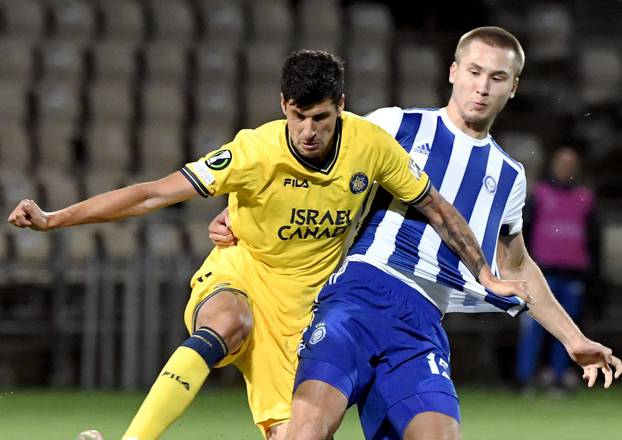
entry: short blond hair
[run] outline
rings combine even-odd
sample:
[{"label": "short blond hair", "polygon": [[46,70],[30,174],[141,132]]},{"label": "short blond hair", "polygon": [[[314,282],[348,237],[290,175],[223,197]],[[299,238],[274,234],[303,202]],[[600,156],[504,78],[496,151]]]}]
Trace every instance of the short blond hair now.
[{"label": "short blond hair", "polygon": [[516,78],[521,74],[525,63],[525,53],[519,41],[513,34],[502,28],[494,26],[489,26],[485,27],[478,27],[462,35],[457,45],[454,56],[456,62],[459,62],[461,53],[472,41],[477,40],[482,42],[490,46],[495,47],[512,50],[516,55],[517,63]]}]

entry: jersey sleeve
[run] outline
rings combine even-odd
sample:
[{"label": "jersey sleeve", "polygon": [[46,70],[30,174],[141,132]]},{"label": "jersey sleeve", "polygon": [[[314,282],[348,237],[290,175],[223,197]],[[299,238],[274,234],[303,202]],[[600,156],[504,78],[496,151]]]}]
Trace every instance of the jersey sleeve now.
[{"label": "jersey sleeve", "polygon": [[521,172],[519,172],[509,197],[501,226],[501,234],[507,236],[517,234],[522,231],[523,225],[523,209],[525,205],[526,195],[526,176],[523,168],[521,166]]},{"label": "jersey sleeve", "polygon": [[392,136],[395,137],[399,129],[403,115],[403,110],[399,107],[385,107],[373,111],[365,116],[367,120],[382,128]]},{"label": "jersey sleeve", "polygon": [[259,147],[252,142],[251,130],[241,130],[233,141],[197,160],[186,164],[180,171],[187,178],[201,196],[205,197],[243,191],[252,192],[261,178],[263,166],[260,160],[261,154],[257,151]]},{"label": "jersey sleeve", "polygon": [[394,195],[407,204],[416,204],[425,198],[429,192],[431,187],[431,183],[427,174],[422,170],[418,166],[408,154],[395,139],[386,132],[381,130],[377,130],[377,142],[379,142],[381,153],[380,164],[381,168],[379,173],[376,177],[377,182]]}]

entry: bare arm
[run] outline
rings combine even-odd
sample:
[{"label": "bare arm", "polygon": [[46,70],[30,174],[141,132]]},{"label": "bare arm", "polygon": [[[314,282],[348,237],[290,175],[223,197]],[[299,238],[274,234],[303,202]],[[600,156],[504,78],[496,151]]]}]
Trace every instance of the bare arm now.
[{"label": "bare arm", "polygon": [[599,368],[605,376],[605,388],[609,386],[613,379],[610,364],[614,366],[616,380],[622,373],[622,362],[616,357],[612,355],[612,351],[608,348],[587,338],[569,316],[554,297],[540,269],[528,254],[522,234],[499,238],[497,261],[502,277],[519,277],[526,280],[529,284],[531,293],[536,301],[530,307],[530,313],[540,324],[563,344],[572,359],[584,369],[584,377],[590,387],[595,383]]},{"label": "bare arm", "polygon": [[491,270],[485,259],[483,252],[475,236],[465,220],[453,205],[449,204],[435,188],[431,188],[430,192],[426,198],[416,205],[416,208],[426,216],[431,224],[443,240],[459,257],[466,266],[483,285],[499,295],[507,296],[516,295],[531,304],[532,299],[527,290],[527,284],[523,281],[500,280],[492,274]]},{"label": "bare arm", "polygon": [[60,210],[52,212],[46,212],[40,209],[33,200],[22,200],[10,215],[8,221],[15,226],[43,231],[58,228],[82,224],[108,222],[149,213],[163,207],[189,199],[197,195],[196,191],[183,175],[178,171],[159,180],[132,185],[127,187],[100,194]]}]

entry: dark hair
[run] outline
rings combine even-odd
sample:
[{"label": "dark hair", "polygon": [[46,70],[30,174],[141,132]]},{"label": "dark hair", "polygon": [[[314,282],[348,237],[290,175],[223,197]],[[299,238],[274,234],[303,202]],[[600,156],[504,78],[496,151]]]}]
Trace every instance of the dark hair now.
[{"label": "dark hair", "polygon": [[462,50],[470,44],[473,40],[478,40],[490,46],[513,50],[516,55],[516,77],[520,75],[523,69],[525,61],[525,56],[524,51],[520,43],[516,37],[506,30],[502,28],[494,26],[488,26],[474,29],[464,34],[460,39],[457,45],[455,53],[455,60],[459,63]]},{"label": "dark hair", "polygon": [[281,83],[281,91],[285,101],[292,101],[296,106],[305,107],[318,103],[326,99],[331,99],[336,105],[344,92],[344,63],[334,55],[324,51],[306,49],[293,52],[285,59],[282,70]]}]

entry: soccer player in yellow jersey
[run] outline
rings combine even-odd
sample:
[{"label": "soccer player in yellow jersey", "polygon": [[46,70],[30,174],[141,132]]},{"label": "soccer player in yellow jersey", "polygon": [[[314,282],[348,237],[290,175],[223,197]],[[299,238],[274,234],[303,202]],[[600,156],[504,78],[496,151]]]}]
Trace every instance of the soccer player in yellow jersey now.
[{"label": "soccer player in yellow jersey", "polygon": [[200,195],[206,197],[228,193],[231,227],[239,239],[238,246],[213,251],[191,280],[192,294],[184,315],[190,337],[170,356],[123,438],[145,440],[159,437],[191,402],[211,370],[233,362],[243,374],[247,384],[248,401],[256,424],[267,439],[282,439],[289,416],[296,362],[296,348],[303,330],[310,322],[312,302],[319,290],[340,261],[347,237],[361,212],[372,183],[377,181],[405,203],[416,204],[440,231],[446,241],[476,273],[488,274],[491,288],[501,294],[528,296],[524,282],[501,282],[492,277],[474,237],[463,218],[431,187],[427,176],[411,162],[408,155],[388,133],[357,116],[344,111],[343,66],[333,55],[318,51],[298,51],[289,56],[283,65],[281,106],[286,119],[270,122],[254,130],[241,130],[230,143],[162,179],[104,193],[55,212],[44,212],[31,199],[20,202],[8,219],[14,225],[42,231],[86,223],[111,221],[142,214]]}]

